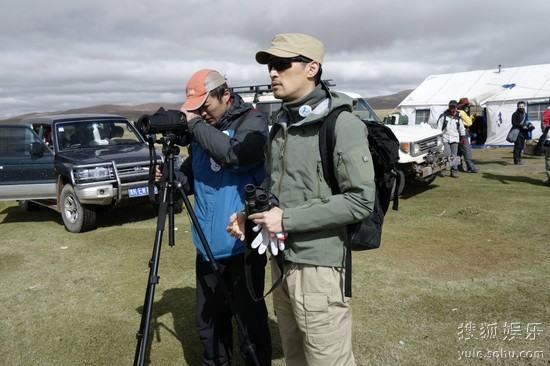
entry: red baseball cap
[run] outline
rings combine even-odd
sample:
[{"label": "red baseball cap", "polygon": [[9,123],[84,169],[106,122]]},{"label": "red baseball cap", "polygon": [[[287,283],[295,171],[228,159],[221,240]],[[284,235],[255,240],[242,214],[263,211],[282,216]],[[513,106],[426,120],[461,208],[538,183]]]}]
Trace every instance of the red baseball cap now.
[{"label": "red baseball cap", "polygon": [[204,104],[208,96],[208,93],[218,87],[226,83],[226,79],[218,71],[210,69],[203,69],[194,73],[187,83],[186,90],[186,99],[181,108],[182,110],[191,111],[198,109]]}]

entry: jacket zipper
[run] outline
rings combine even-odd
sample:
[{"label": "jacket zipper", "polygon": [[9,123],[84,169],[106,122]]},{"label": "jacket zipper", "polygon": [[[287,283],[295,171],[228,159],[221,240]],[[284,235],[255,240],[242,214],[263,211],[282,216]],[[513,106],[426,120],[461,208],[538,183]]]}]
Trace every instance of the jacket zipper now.
[{"label": "jacket zipper", "polygon": [[350,175],[348,169],[348,168],[345,161],[342,156],[342,154],[338,152],[337,155],[338,156],[337,163],[336,167],[340,167],[338,166],[343,165],[346,173],[346,176],[349,177]]},{"label": "jacket zipper", "polygon": [[280,195],[282,187],[282,183],[283,177],[285,173],[286,167],[286,162],[285,155],[286,151],[287,135],[287,128],[286,124],[281,124],[283,137],[283,140],[280,151],[279,158],[281,162],[281,174],[279,180],[277,196],[281,196]]}]

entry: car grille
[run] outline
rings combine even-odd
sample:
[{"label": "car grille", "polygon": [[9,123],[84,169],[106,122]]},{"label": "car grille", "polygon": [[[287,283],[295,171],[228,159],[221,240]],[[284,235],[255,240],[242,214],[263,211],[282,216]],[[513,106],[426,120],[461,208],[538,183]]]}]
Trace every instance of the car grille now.
[{"label": "car grille", "polygon": [[420,147],[420,149],[421,153],[425,153],[437,147],[437,136],[435,137],[418,142],[418,144]]},{"label": "car grille", "polygon": [[122,183],[134,181],[147,179],[149,172],[149,162],[142,162],[144,163],[121,164],[116,167],[120,179]]}]

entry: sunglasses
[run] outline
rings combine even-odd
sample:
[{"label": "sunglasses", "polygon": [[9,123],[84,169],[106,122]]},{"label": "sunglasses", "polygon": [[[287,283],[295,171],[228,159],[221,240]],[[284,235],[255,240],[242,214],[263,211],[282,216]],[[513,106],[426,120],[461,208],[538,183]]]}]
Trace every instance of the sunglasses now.
[{"label": "sunglasses", "polygon": [[280,72],[289,69],[292,65],[293,61],[294,62],[308,63],[312,61],[311,59],[301,56],[296,56],[298,57],[286,58],[274,58],[268,62],[267,67],[268,65],[268,69],[270,72],[273,68],[274,69],[278,72]]}]

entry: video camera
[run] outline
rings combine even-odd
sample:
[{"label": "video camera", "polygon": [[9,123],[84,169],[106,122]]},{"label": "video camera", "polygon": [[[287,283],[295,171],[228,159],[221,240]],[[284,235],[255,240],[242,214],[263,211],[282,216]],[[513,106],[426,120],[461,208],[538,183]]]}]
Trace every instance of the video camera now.
[{"label": "video camera", "polygon": [[177,110],[165,110],[162,106],[152,115],[144,115],[139,118],[135,125],[136,127],[143,136],[158,134],[162,134],[164,138],[170,141],[174,144],[185,146],[190,143],[190,135],[185,114]]}]

